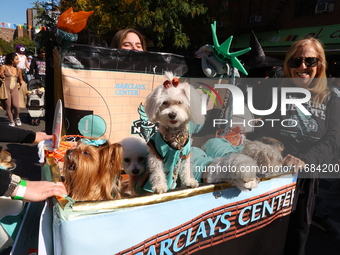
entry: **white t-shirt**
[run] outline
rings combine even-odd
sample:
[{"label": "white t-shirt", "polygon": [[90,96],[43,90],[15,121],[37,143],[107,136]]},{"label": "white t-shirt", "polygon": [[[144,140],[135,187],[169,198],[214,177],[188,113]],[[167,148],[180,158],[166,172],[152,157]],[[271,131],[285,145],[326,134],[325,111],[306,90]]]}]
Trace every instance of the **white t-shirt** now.
[{"label": "white t-shirt", "polygon": [[26,63],[27,59],[25,55],[21,55],[17,54],[19,58],[19,64],[16,66],[19,67],[21,69],[26,69]]}]

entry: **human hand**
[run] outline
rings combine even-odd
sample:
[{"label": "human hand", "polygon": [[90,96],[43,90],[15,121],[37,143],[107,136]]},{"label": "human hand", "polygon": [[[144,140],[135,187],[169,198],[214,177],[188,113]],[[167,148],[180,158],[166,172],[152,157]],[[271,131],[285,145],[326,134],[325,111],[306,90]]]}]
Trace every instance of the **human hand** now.
[{"label": "human hand", "polygon": [[[62,182],[37,181],[26,181],[26,192],[23,198],[23,201],[32,202],[36,202],[43,201],[50,197],[55,196],[62,196],[67,194],[67,192],[66,188]],[[13,192],[12,197],[14,197],[17,191],[17,187],[16,190]]]},{"label": "human hand", "polygon": [[36,132],[36,137],[34,143],[38,143],[43,140],[51,140],[53,139],[53,135],[48,135],[44,132]]},{"label": "human hand", "polygon": [[283,166],[293,166],[294,168],[294,170],[292,174],[293,176],[297,173],[299,169],[304,169],[305,167],[305,162],[298,158],[289,154],[287,154],[285,158],[283,160]]}]

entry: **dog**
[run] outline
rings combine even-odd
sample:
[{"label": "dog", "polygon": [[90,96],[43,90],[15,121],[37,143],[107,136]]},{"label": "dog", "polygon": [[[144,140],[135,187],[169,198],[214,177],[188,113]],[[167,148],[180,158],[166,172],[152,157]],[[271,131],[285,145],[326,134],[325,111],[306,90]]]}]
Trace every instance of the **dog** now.
[{"label": "dog", "polygon": [[282,154],[284,147],[281,142],[273,138],[263,137],[258,140],[245,142],[243,149],[236,153],[232,153],[227,157],[217,157],[208,165],[207,170],[204,176],[204,180],[208,183],[225,182],[231,183],[241,190],[251,190],[257,187],[259,182],[258,175],[265,172],[272,172],[280,168],[283,162]]},{"label": "dog", "polygon": [[133,196],[138,195],[135,191],[135,186],[141,175],[145,172],[147,164],[147,159],[149,152],[146,140],[140,137],[135,136],[133,137],[129,137],[125,138],[119,142],[123,149],[123,168],[125,172],[129,177],[129,183],[127,188],[128,189],[124,192]]},{"label": "dog", "polygon": [[77,201],[104,200],[117,199],[121,199],[120,186],[120,176],[122,168],[122,146],[117,143],[111,144],[105,140],[92,140],[84,138],[78,142],[76,147],[71,150],[67,150],[64,159],[63,173],[65,178],[65,185],[69,193],[70,197]]},{"label": "dog", "polygon": [[266,173],[264,172],[271,173],[279,170],[282,165],[283,161],[282,153],[284,149],[284,145],[276,139],[267,137],[263,137],[253,141],[249,141],[245,143],[241,153],[249,156],[256,160],[258,165],[261,172]]},{"label": "dog", "polygon": [[16,168],[16,164],[13,161],[11,154],[7,151],[3,150],[1,146],[0,149],[0,168],[9,171],[14,170]]},{"label": "dog", "polygon": [[258,168],[256,160],[246,155],[238,153],[233,153],[226,157],[218,157],[214,159],[207,167],[207,171],[204,173],[203,178],[206,183],[216,183],[227,182],[235,186],[242,191],[248,190],[250,191],[254,188],[258,188],[259,179],[256,174],[257,174]]},{"label": "dog", "polygon": [[159,131],[147,142],[150,149],[148,158],[149,178],[151,185],[151,191],[157,194],[161,194],[170,189],[174,189],[177,186],[178,176],[182,186],[191,187],[193,188],[198,186],[198,182],[191,176],[190,161],[190,152],[191,140],[188,131],[188,123],[191,121],[196,124],[203,124],[204,118],[200,111],[201,107],[201,98],[198,92],[190,85],[186,82],[181,83],[171,72],[165,72],[166,81],[161,85],[156,88],[147,96],[145,106],[145,111],[150,121],[154,123],[159,122]]}]

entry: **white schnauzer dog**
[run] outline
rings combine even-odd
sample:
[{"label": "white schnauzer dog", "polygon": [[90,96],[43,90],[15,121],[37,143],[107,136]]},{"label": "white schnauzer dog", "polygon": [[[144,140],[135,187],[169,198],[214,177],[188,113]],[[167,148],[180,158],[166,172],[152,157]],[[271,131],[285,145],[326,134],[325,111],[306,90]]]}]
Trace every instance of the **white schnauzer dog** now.
[{"label": "white schnauzer dog", "polygon": [[200,184],[191,176],[190,161],[190,154],[191,140],[188,131],[188,125],[189,121],[198,124],[204,124],[204,117],[201,113],[201,98],[198,92],[189,84],[185,82],[180,83],[178,78],[175,78],[171,72],[165,72],[166,81],[162,85],[157,87],[148,96],[146,100],[145,109],[146,114],[151,122],[159,122],[159,131],[152,137],[148,143],[150,150],[148,160],[148,166],[150,175],[149,180],[153,192],[159,194],[166,192],[170,189],[174,189],[177,184],[178,175],[182,186],[191,187],[196,187]]},{"label": "white schnauzer dog", "polygon": [[267,173],[280,172],[281,167],[283,162],[282,153],[284,149],[284,145],[279,141],[273,138],[267,137],[263,137],[253,141],[248,141],[244,144],[244,148],[242,149],[241,153],[249,156],[256,160],[257,164],[259,167],[259,173]]}]

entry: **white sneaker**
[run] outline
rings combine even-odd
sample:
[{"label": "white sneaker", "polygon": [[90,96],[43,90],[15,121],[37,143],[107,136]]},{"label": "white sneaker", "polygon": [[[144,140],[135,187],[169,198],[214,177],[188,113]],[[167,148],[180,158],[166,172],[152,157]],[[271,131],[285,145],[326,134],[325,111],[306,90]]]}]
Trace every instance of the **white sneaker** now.
[{"label": "white sneaker", "polygon": [[14,127],[15,125],[16,124],[12,121],[10,121],[9,124],[9,126]]},{"label": "white sneaker", "polygon": [[17,126],[21,126],[22,124],[20,119],[18,118],[16,119],[15,120],[15,125]]}]

